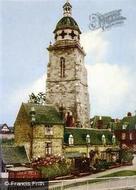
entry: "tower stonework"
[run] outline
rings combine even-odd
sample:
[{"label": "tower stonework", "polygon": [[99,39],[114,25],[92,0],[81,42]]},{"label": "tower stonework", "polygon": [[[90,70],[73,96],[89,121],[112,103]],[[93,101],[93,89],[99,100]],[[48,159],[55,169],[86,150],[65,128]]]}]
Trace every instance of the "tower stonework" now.
[{"label": "tower stonework", "polygon": [[58,109],[61,107],[65,113],[70,113],[72,114],[76,125],[83,127],[89,127],[90,108],[89,99],[87,80],[87,72],[84,63],[85,52],[84,51],[80,44],[80,36],[81,32],[75,20],[71,17],[72,11],[72,5],[67,1],[63,7],[64,14],[62,19],[58,22],[54,31],[55,39],[54,44],[50,44],[48,48],[49,54],[49,61],[47,69],[46,92],[46,100],[55,105]]}]

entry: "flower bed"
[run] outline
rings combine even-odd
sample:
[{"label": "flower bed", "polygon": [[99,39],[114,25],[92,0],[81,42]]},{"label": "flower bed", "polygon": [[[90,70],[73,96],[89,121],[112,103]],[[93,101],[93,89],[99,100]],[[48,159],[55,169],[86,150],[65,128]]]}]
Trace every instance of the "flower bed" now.
[{"label": "flower bed", "polygon": [[71,169],[71,165],[66,161],[67,160],[59,156],[49,156],[45,158],[39,158],[33,161],[32,163],[32,167],[40,172],[43,178],[46,178],[53,179],[60,176],[64,176],[70,174]]}]

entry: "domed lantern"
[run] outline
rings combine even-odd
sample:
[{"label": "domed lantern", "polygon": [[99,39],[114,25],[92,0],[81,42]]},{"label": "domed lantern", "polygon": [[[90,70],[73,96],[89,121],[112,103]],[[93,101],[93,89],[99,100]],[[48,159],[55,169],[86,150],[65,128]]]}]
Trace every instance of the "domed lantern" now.
[{"label": "domed lantern", "polygon": [[66,40],[74,40],[79,41],[81,32],[77,23],[72,16],[72,6],[68,1],[64,4],[63,9],[63,16],[59,21],[56,26],[55,30],[54,31],[55,37],[55,41]]},{"label": "domed lantern", "polygon": [[65,16],[71,16],[72,12],[72,6],[68,1],[64,4],[63,9],[64,13],[62,14]]}]

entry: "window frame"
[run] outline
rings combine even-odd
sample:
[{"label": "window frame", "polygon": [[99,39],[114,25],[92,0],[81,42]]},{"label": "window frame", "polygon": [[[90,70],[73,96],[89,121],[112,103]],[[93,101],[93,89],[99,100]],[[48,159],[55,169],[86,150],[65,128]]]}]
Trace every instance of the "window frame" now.
[{"label": "window frame", "polygon": [[46,142],[45,145],[45,155],[52,155],[52,142]]},{"label": "window frame", "polygon": [[61,78],[65,78],[65,59],[66,58],[62,57],[60,59],[60,76]]},{"label": "window frame", "polygon": [[45,125],[45,135],[49,136],[47,135],[53,135],[53,126],[51,125]]},{"label": "window frame", "polygon": [[124,131],[121,135],[121,139],[124,140],[126,140],[126,133]]},{"label": "window frame", "polygon": [[129,139],[132,140],[133,140],[133,133],[131,131],[129,134]]}]

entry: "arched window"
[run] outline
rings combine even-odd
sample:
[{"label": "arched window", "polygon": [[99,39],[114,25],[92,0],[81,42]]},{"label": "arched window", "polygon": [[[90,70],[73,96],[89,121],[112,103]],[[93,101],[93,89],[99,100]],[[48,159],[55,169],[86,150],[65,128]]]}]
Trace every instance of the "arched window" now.
[{"label": "arched window", "polygon": [[61,78],[64,78],[65,76],[65,58],[61,57],[60,60],[60,74]]},{"label": "arched window", "polygon": [[74,139],[72,134],[70,134],[68,140],[69,146],[75,145],[74,144]]},{"label": "arched window", "polygon": [[86,136],[86,143],[89,144],[90,144],[90,135],[88,133]]},{"label": "arched window", "polygon": [[104,134],[102,136],[102,144],[105,145],[106,145],[106,138]]},{"label": "arched window", "polygon": [[116,143],[116,137],[113,133],[112,140],[112,144],[115,145]]}]

